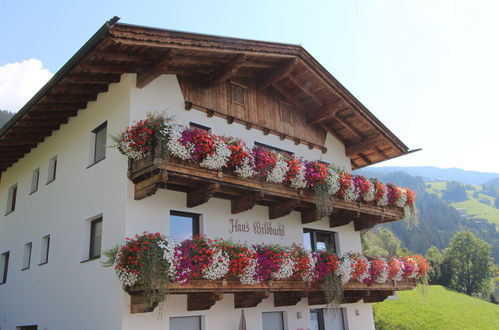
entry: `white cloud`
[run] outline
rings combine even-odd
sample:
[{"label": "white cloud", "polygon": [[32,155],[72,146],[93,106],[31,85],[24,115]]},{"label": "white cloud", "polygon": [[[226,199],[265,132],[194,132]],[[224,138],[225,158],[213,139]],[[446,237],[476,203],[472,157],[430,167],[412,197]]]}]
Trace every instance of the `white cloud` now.
[{"label": "white cloud", "polygon": [[29,59],[21,62],[9,63],[3,66],[0,66],[0,109],[16,112],[54,75],[47,69],[44,69],[41,61],[37,59]]}]

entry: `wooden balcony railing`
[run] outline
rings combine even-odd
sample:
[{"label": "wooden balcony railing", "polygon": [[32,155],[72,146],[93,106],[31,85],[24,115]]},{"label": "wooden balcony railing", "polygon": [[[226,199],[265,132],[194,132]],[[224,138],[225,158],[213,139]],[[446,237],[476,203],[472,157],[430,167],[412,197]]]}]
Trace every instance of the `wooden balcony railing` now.
[{"label": "wooden balcony railing", "polygon": [[[325,288],[322,284],[310,287],[301,281],[270,281],[255,285],[245,285],[237,281],[217,281],[195,280],[186,285],[172,284],[168,287],[168,294],[187,294],[187,311],[208,310],[218,301],[222,299],[223,294],[234,294],[234,308],[246,308],[255,307],[272,293],[275,307],[296,305],[302,298],[307,298],[309,305],[321,305],[326,304]],[[400,282],[366,284],[361,282],[349,282],[343,285],[343,298],[342,303],[354,303],[362,300],[367,303],[382,301],[396,291],[413,289],[416,285],[415,280],[405,280]],[[140,313],[153,311],[159,302],[152,301],[145,295],[143,289],[139,287],[132,287],[127,290],[131,297],[131,313]]]},{"label": "wooden balcony railing", "polygon": [[[269,219],[276,219],[287,215],[294,211],[300,212],[302,224],[316,221],[314,192],[308,189],[296,190],[282,184],[268,183],[262,180],[241,178],[230,172],[215,171],[202,168],[196,164],[172,159],[166,164],[160,158],[135,161],[130,159],[129,164],[128,177],[135,185],[134,199],[139,200],[155,194],[159,188],[179,191],[187,193],[186,207],[194,207],[206,203],[212,197],[231,200],[231,213],[236,214],[250,209],[257,204],[267,206],[269,210]],[[362,231],[372,228],[375,224],[397,221],[404,217],[403,209],[392,206],[382,207],[369,203],[348,201],[335,197],[330,197],[333,209],[330,219],[330,226],[335,227],[354,222],[355,230]]]}]

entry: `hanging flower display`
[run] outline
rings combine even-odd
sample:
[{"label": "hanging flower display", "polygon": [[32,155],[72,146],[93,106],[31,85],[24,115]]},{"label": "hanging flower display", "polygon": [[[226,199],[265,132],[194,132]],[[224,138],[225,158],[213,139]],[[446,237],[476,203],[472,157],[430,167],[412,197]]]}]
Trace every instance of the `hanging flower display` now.
[{"label": "hanging flower display", "polygon": [[392,280],[396,282],[401,280],[403,278],[404,272],[404,264],[401,260],[394,258],[392,258],[389,262],[389,270],[388,279]]},{"label": "hanging flower display", "polygon": [[355,177],[345,172],[343,172],[340,177],[339,179],[340,189],[338,193],[339,196],[346,200],[351,201],[356,201],[359,197],[359,193],[356,186],[354,181]]}]

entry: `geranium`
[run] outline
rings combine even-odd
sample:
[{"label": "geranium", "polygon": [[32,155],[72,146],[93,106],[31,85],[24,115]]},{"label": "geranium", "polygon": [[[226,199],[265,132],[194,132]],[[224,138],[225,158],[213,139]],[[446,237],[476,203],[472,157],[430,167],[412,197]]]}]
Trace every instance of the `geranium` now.
[{"label": "geranium", "polygon": [[234,169],[243,165],[243,164],[248,158],[252,157],[250,151],[247,147],[245,143],[241,139],[229,137],[225,137],[223,141],[224,141],[231,152],[227,163],[227,167]]},{"label": "geranium", "polygon": [[288,164],[285,159],[281,156],[279,155],[273,167],[268,172],[266,177],[266,181],[272,183],[282,183],[285,181],[286,175],[288,171]]},{"label": "geranium", "polygon": [[340,189],[340,181],[339,183],[340,176],[335,170],[331,169],[329,171],[329,176],[327,180],[328,191],[329,195],[333,196],[334,195],[338,193]]},{"label": "geranium", "polygon": [[254,163],[254,169],[256,174],[260,176],[265,176],[267,172],[268,172],[274,167],[278,157],[278,153],[274,151],[264,147],[259,146],[255,146],[252,150],[253,157]]},{"label": "geranium", "polygon": [[203,161],[201,161],[200,166],[203,167],[214,170],[219,170],[226,166],[230,156],[231,156],[231,151],[229,147],[224,143],[222,139],[218,138],[215,138],[213,143],[214,143],[215,148],[214,152],[207,154]]},{"label": "geranium", "polygon": [[168,136],[168,140],[167,145],[170,155],[183,160],[187,160],[192,157],[192,153],[194,149],[194,145],[192,143],[184,141],[184,143],[181,142],[182,135],[183,129],[180,125],[169,124],[166,129]]},{"label": "geranium", "polygon": [[230,258],[228,254],[222,249],[217,247],[215,247],[211,250],[215,251],[210,262],[208,266],[202,270],[202,277],[208,280],[219,280],[224,278],[229,271],[230,263]]},{"label": "geranium", "polygon": [[417,272],[417,276],[422,278],[427,276],[428,270],[429,270],[429,266],[427,262],[424,258],[419,255],[416,255],[411,258],[416,262],[418,270]]},{"label": "geranium", "polygon": [[214,254],[211,244],[211,241],[203,236],[196,236],[191,239],[184,240],[175,249],[174,253],[176,262],[176,278],[177,282],[184,284],[193,279],[200,278],[204,270],[209,266]]},{"label": "geranium", "polygon": [[338,195],[344,199],[345,200],[350,201],[354,201],[358,199],[359,195],[358,191],[355,185],[354,178],[354,176],[345,172],[343,172],[340,176],[339,180],[340,188]]},{"label": "geranium", "polygon": [[369,277],[369,262],[366,258],[361,255],[355,254],[350,255],[353,262],[352,263],[352,268],[353,270],[351,276],[352,280],[356,280],[360,282],[364,280]]},{"label": "geranium", "polygon": [[254,253],[247,246],[243,245],[229,241],[217,240],[216,243],[219,248],[225,252],[229,257],[229,270],[227,274],[227,278],[237,278],[241,274],[243,274],[245,269],[250,263]]},{"label": "geranium", "polygon": [[253,245],[257,262],[257,267],[256,271],[254,275],[254,279],[258,282],[266,281],[270,279],[272,274],[278,273],[283,263],[284,259],[287,255],[284,249],[279,246],[265,245]]},{"label": "geranium", "polygon": [[374,283],[372,282],[380,283],[384,283],[387,281],[389,274],[389,267],[387,261],[383,258],[374,258],[374,259],[370,261],[370,264],[369,275],[365,280],[364,278],[364,282],[369,283]]},{"label": "geranium", "polygon": [[389,270],[388,279],[392,280],[396,282],[401,280],[403,276],[404,272],[404,263],[398,259],[394,258],[391,258],[389,262]]},{"label": "geranium", "polygon": [[327,166],[325,163],[316,161],[317,162],[313,162],[305,161],[304,166],[305,164],[305,177],[307,184],[307,186],[311,188],[317,185],[322,184],[326,182],[329,176],[329,171]]},{"label": "geranium", "polygon": [[401,262],[403,263],[404,267],[403,279],[404,278],[414,278],[417,276],[418,272],[418,264],[415,259],[406,256],[406,257],[401,258]]},{"label": "geranium", "polygon": [[353,268],[354,261],[349,254],[343,254],[340,258],[340,264],[338,268],[337,273],[340,278],[342,283],[346,283],[350,280],[352,276]]},{"label": "geranium", "polygon": [[324,280],[328,276],[330,276],[336,272],[340,263],[339,259],[334,253],[329,251],[322,250],[313,253],[314,262],[314,266],[312,270],[311,269],[312,273],[310,277],[312,284],[316,282]]},{"label": "geranium", "polygon": [[387,206],[389,201],[388,197],[388,193],[386,185],[385,185],[376,179],[371,179],[372,184],[373,183],[375,190],[375,197],[374,201],[380,206]]}]

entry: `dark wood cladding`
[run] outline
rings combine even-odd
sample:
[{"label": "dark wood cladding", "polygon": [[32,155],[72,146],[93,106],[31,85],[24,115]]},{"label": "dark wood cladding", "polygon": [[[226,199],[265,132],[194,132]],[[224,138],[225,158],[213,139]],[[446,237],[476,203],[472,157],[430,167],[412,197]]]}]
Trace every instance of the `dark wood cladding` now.
[{"label": "dark wood cladding", "polygon": [[[186,101],[205,108],[215,110],[221,114],[241,120],[252,125],[262,126],[278,133],[284,134],[292,139],[296,138],[320,146],[324,146],[327,132],[321,127],[308,125],[306,119],[306,109],[296,107],[278,93],[275,89],[269,88],[262,89],[258,87],[258,81],[251,78],[230,80],[207,87],[200,83],[198,79],[186,76],[179,76],[178,78],[182,92]],[[239,93],[243,94],[242,99]]]},{"label": "dark wood cladding", "polygon": [[[113,20],[106,23],[16,115],[4,128],[0,128],[0,149],[14,147],[17,155],[7,158],[0,154],[0,174],[63,124],[67,123],[69,118],[86,108],[87,102],[96,100],[99,93],[107,92],[110,84],[119,82],[123,73],[137,74],[137,88],[143,88],[161,74],[176,74],[179,78],[186,101],[194,108],[203,107],[209,116],[220,114],[226,117],[228,124],[242,120],[247,128],[259,128],[266,134],[277,134],[281,139],[292,138],[296,144],[303,143],[314,149],[323,146],[327,131],[334,136],[346,146],[353,168],[359,168],[408,153],[408,148],[354,97],[301,46],[213,36],[164,30],[117,23]],[[10,131],[22,127],[34,128],[30,132],[37,133],[36,128],[40,128],[40,133],[23,137]]]}]

